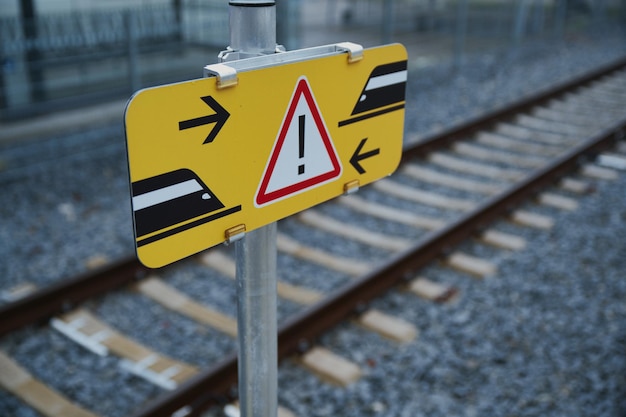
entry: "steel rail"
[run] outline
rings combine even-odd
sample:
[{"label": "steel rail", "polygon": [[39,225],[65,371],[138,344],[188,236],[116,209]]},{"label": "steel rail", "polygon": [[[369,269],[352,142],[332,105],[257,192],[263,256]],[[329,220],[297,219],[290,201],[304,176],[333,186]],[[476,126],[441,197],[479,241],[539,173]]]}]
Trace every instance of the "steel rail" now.
[{"label": "steel rail", "polygon": [[111,291],[145,275],[149,270],[139,263],[135,257],[120,260],[92,271],[61,281],[39,290],[19,300],[0,306],[0,336],[22,327],[48,318],[60,312],[66,311],[84,301]]},{"label": "steel rail", "polygon": [[[147,274],[150,270],[142,266],[135,257],[129,257],[92,272],[88,272],[77,277],[61,281],[39,290],[23,299],[0,306],[0,337],[9,332],[25,325],[45,319],[85,300],[105,293]],[[442,132],[428,136],[418,143],[407,145],[403,151],[402,161],[407,160],[447,146],[453,142],[469,136],[479,130],[488,128],[496,123],[528,110],[532,107],[564,94],[618,70],[626,67],[626,56],[612,63],[566,82],[527,97],[502,108],[468,120]]]},{"label": "steel rail", "polygon": [[[436,232],[431,233],[410,249],[396,256],[370,273],[287,321],[278,331],[278,357],[283,358],[294,353],[304,351],[321,334],[360,309],[368,303],[430,262],[448,252],[456,245],[514,207],[516,203],[526,199],[544,186],[575,167],[581,155],[595,151],[622,137],[626,128],[626,119],[590,139],[572,150],[548,167],[536,172],[525,181],[500,196],[494,197],[457,221]],[[133,256],[94,271],[54,284],[20,300],[0,306],[0,336],[19,328],[48,318],[86,300],[100,295],[146,276],[151,270],[142,266]],[[403,161],[426,154],[495,124],[622,68],[626,66],[626,57],[600,69],[523,99],[503,108],[469,120],[443,132],[428,137],[418,143],[404,148]],[[189,416],[196,415],[208,405],[228,398],[236,385],[237,375],[236,355],[231,355],[221,362],[197,375],[172,392],[161,396],[136,413],[135,417],[169,416],[182,408],[189,407]]]},{"label": "steel rail", "polygon": [[448,129],[443,132],[428,135],[418,142],[407,144],[403,151],[402,162],[412,158],[423,156],[433,151],[449,145],[458,140],[466,138],[479,131],[489,129],[499,122],[509,119],[515,115],[527,112],[534,107],[540,105],[601,78],[626,67],[626,56],[594,70],[524,97],[501,108],[467,119]]},{"label": "steel rail", "polygon": [[284,357],[300,350],[302,346],[310,346],[315,338],[337,323],[365,307],[370,300],[376,298],[403,280],[412,279],[416,271],[449,252],[457,245],[485,228],[496,219],[508,213],[522,202],[527,200],[575,168],[580,162],[581,157],[600,151],[626,136],[626,117],[615,125],[572,149],[545,168],[536,171],[524,180],[501,194],[491,198],[458,220],[437,231],[430,233],[415,245],[370,273],[346,286],[288,322],[279,329],[279,355]]}]

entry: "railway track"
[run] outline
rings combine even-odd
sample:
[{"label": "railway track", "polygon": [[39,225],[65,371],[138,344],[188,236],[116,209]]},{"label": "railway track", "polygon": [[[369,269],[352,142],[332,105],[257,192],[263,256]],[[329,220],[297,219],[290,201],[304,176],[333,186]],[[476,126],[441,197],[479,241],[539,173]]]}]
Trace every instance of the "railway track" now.
[{"label": "railway track", "polygon": [[[626,157],[625,143],[626,61],[621,61],[569,82],[405,147],[399,172],[364,189],[285,220],[279,223],[279,358],[297,355],[301,364],[334,384],[349,385],[363,375],[359,366],[315,344],[319,337],[348,318],[399,343],[414,339],[419,330],[412,324],[367,306],[391,288],[402,285],[417,295],[441,303],[456,297],[458,289],[419,277],[420,270],[436,261],[478,278],[496,274],[497,266],[489,260],[457,249],[471,237],[502,252],[524,249],[525,239],[491,226],[499,218],[521,226],[548,229],[555,219],[522,206],[530,201],[564,211],[577,209],[577,197],[589,191],[587,176],[602,181],[616,177],[616,171],[593,163],[600,152],[603,164],[623,164]],[[219,247],[160,271],[147,270],[131,257],[36,291],[0,307],[0,336],[24,338],[30,332],[58,333],[104,359],[105,366],[119,365],[122,375],[131,374],[156,389],[143,388],[144,400],[129,400],[134,416],[198,415],[205,407],[229,401],[236,383],[235,318],[234,260],[229,248]],[[2,352],[0,386],[45,415],[96,415],[86,409],[90,401],[73,391],[70,396],[49,387],[20,361]],[[129,317],[137,310],[157,318],[159,325],[176,330],[161,333],[201,344],[205,337],[220,339],[218,351],[190,356],[150,336],[126,335],[141,325],[103,319],[111,309],[127,309]],[[182,318],[201,330],[189,336],[175,323]]]}]

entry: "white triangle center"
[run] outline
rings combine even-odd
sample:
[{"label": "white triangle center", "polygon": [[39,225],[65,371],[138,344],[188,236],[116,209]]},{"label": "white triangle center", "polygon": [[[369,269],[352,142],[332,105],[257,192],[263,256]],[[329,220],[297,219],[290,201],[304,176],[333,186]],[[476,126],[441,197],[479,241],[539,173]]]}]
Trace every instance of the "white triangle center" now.
[{"label": "white triangle center", "polygon": [[283,121],[266,167],[254,203],[259,206],[299,193],[307,189],[320,185],[338,177],[341,172],[341,166],[335,149],[312,93],[305,77],[301,77],[298,81]]},{"label": "white triangle center", "polygon": [[320,133],[317,129],[311,111],[308,106],[305,99],[301,96],[291,123],[288,128],[287,133],[281,151],[278,156],[275,168],[268,185],[267,192],[273,192],[298,183],[318,176],[333,170],[333,166]]}]

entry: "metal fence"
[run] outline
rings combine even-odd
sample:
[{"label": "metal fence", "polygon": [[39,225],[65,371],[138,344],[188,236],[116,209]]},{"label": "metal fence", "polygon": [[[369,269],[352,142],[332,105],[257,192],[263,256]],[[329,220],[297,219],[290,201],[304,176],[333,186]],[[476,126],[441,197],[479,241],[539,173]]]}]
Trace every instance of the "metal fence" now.
[{"label": "metal fence", "polygon": [[[75,107],[105,99],[126,97],[141,87],[200,77],[203,65],[215,61],[216,52],[228,45],[228,2],[224,0],[168,0],[161,5],[117,10],[48,14],[24,21],[16,18],[0,18],[0,119],[9,120],[44,113],[54,109]],[[449,57],[460,63],[469,43],[478,39],[496,41],[499,45],[513,50],[524,42],[539,39],[560,39],[573,32],[580,33],[603,32],[618,24],[626,24],[626,0],[288,0],[277,0],[279,41],[291,49],[299,47],[303,33],[315,33],[315,39],[327,43],[346,39],[358,41],[359,34],[368,34],[376,44],[403,39],[420,39],[426,42],[439,42],[447,48]]]},{"label": "metal fence", "polygon": [[326,21],[330,24],[338,24],[353,28],[367,28],[388,36],[409,32],[416,33],[433,33],[455,35],[462,26],[467,36],[480,37],[503,36],[507,38],[520,40],[539,35],[552,35],[563,36],[567,30],[583,31],[590,29],[605,28],[619,22],[623,24],[626,20],[626,0],[620,0],[323,0],[327,12]]},{"label": "metal fence", "polygon": [[[170,4],[121,10],[49,14],[25,21],[11,17],[0,18],[0,118],[7,120],[46,112],[52,109],[75,107],[90,102],[127,95],[131,92],[145,86],[192,77],[200,77],[202,65],[208,63],[216,50],[228,44],[228,7],[225,1],[191,0],[179,3],[179,7]],[[206,60],[191,66],[192,49],[197,57],[205,52]]]}]

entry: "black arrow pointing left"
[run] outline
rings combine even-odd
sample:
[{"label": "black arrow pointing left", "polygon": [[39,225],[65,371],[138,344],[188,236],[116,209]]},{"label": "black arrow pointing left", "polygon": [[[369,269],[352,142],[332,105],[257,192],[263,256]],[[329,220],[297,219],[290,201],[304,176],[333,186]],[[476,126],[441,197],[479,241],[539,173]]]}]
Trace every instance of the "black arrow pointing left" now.
[{"label": "black arrow pointing left", "polygon": [[183,130],[201,126],[214,123],[215,124],[204,141],[203,144],[211,143],[216,137],[219,132],[226,122],[230,115],[213,97],[210,96],[200,97],[211,109],[215,111],[215,114],[210,115],[187,120],[179,122],[179,130]]},{"label": "black arrow pointing left", "polygon": [[350,160],[351,165],[356,169],[359,174],[363,174],[367,171],[360,165],[360,161],[374,156],[380,154],[380,149],[378,148],[366,152],[362,154],[359,154],[367,140],[367,138],[363,138],[360,143],[351,157]]}]

